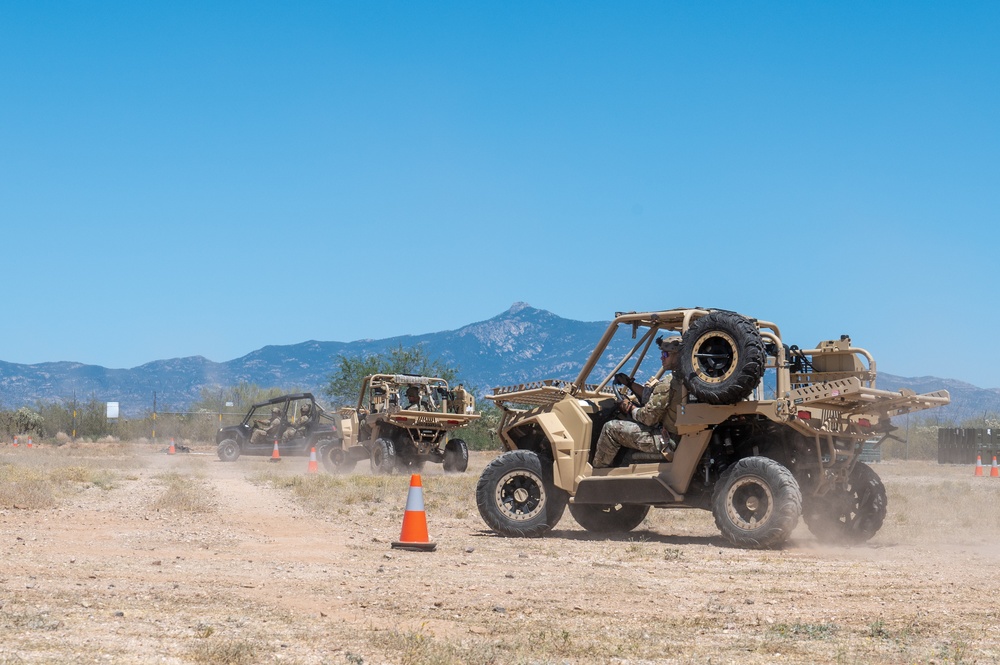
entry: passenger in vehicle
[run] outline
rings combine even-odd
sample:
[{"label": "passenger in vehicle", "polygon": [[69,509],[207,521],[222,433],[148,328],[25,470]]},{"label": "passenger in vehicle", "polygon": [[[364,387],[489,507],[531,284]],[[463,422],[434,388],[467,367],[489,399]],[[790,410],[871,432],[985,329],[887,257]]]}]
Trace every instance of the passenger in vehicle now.
[{"label": "passenger in vehicle", "polygon": [[305,403],[301,408],[299,417],[296,424],[289,426],[282,435],[282,441],[287,442],[294,438],[307,436],[310,423],[312,422],[311,415],[311,404]]}]

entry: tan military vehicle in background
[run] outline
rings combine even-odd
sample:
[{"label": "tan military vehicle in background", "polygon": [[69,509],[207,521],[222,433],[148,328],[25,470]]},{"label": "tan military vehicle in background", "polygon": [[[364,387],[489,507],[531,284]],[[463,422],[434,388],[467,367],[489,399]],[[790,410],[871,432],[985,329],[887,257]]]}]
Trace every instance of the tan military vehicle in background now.
[{"label": "tan military vehicle in background", "polygon": [[[372,473],[387,474],[397,471],[411,473],[419,472],[427,461],[443,464],[445,472],[464,472],[468,465],[468,446],[464,440],[449,436],[452,432],[467,425],[480,417],[475,411],[475,397],[463,390],[449,388],[447,381],[441,378],[394,374],[377,374],[363,378],[357,406],[340,408],[342,444],[329,449],[323,460],[326,470],[335,473],[351,472],[359,460],[369,459]],[[414,390],[423,406],[421,410],[408,409],[407,390]]]},{"label": "tan military vehicle in background", "polygon": [[[597,532],[627,532],[640,524],[651,508],[701,508],[711,511],[722,536],[739,547],[775,548],[784,543],[802,515],[811,532],[823,542],[856,543],[867,541],[881,528],[888,507],[885,489],[877,474],[859,459],[866,441],[878,445],[893,429],[890,417],[950,403],[948,391],[917,394],[910,390],[892,391],[876,389],[876,362],[846,336],[806,349],[785,345],[777,325],[728,311],[694,308],[617,315],[574,381],[547,380],[495,389],[490,397],[504,412],[497,430],[505,452],[484,468],[476,489],[477,506],[487,526],[503,536],[538,537],[556,526],[566,507],[583,528]],[[623,417],[616,402],[627,395],[612,380],[621,371],[649,387],[659,380],[663,371],[654,339],[682,333],[680,368],[684,385],[676,422],[680,441],[671,456],[622,448],[611,467],[594,469],[591,464],[601,427],[612,418]]]}]

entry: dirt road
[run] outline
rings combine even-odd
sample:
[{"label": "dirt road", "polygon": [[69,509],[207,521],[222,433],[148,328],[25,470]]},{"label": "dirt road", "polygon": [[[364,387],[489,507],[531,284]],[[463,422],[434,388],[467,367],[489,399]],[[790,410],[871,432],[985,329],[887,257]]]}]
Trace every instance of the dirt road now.
[{"label": "dirt road", "polygon": [[[971,469],[924,463],[877,464],[889,492],[889,517],[883,530],[867,546],[824,549],[801,524],[784,550],[748,551],[731,548],[717,534],[710,514],[699,511],[656,511],[633,533],[607,538],[584,532],[568,514],[547,539],[507,540],[486,532],[473,501],[474,484],[489,455],[474,454],[468,474],[448,477],[429,465],[422,478],[434,553],[406,552],[389,548],[399,534],[409,478],[368,476],[325,478],[317,488],[304,476],[306,461],[300,458],[270,464],[266,458],[243,458],[231,464],[217,461],[207,446],[187,455],[168,456],[138,447],[96,456],[87,450],[0,449],[0,467],[109,469],[111,482],[68,484],[47,508],[0,508],[0,663],[97,662],[148,663],[774,663],[983,663],[1000,661],[1000,509],[1000,478],[973,478]],[[178,486],[191,505],[175,500]]]}]

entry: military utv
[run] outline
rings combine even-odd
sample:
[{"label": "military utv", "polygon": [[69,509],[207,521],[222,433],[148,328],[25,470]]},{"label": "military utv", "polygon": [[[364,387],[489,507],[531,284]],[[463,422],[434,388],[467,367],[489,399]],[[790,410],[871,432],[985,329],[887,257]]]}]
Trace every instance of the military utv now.
[{"label": "military utv", "polygon": [[[352,471],[358,461],[368,459],[373,473],[382,474],[419,472],[428,461],[442,464],[445,472],[465,472],[468,465],[468,445],[461,438],[448,438],[451,432],[467,425],[481,416],[475,410],[474,397],[464,391],[451,390],[445,380],[440,378],[394,374],[376,374],[363,378],[357,406],[340,409],[342,441],[322,458],[330,472],[346,473]],[[413,407],[405,394],[409,391],[415,398]]]},{"label": "military utv", "polygon": [[[296,456],[309,455],[314,446],[318,457],[329,454],[329,448],[340,446],[339,418],[326,412],[315,400],[311,393],[297,393],[283,395],[254,404],[248,410],[240,424],[220,428],[216,434],[217,454],[220,460],[226,462],[234,461],[242,455],[272,455],[276,439],[280,456]],[[282,422],[280,436],[263,436],[274,416],[275,408]],[[308,413],[308,418],[304,420],[303,415]],[[253,436],[258,430],[261,434]]]},{"label": "military utv", "polygon": [[[592,532],[627,532],[638,526],[651,508],[699,508],[711,511],[722,535],[734,545],[749,548],[776,548],[784,543],[802,515],[810,531],[822,542],[852,544],[866,542],[881,528],[887,509],[887,493],[877,474],[859,459],[866,443],[878,446],[894,429],[890,417],[950,403],[947,390],[918,395],[911,390],[891,391],[876,389],[876,362],[866,350],[854,346],[847,335],[809,349],[784,344],[777,325],[728,311],[694,308],[617,314],[574,381],[547,380],[496,389],[489,396],[504,412],[497,431],[505,451],[485,468],[477,484],[476,499],[482,518],[493,531],[508,537],[539,537],[556,526],[566,507],[581,526]],[[647,453],[622,447],[610,468],[591,467],[601,427],[612,418],[623,417],[618,400],[645,398],[628,394],[613,381],[616,373],[627,373],[631,385],[645,385],[645,396],[664,372],[653,340],[680,334],[681,398],[676,417],[676,450]]]}]

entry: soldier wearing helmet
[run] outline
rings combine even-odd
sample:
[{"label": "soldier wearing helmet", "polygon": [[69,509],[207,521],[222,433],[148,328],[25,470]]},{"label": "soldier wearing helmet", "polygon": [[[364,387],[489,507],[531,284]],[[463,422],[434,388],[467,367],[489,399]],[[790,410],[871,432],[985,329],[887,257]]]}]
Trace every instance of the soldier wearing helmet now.
[{"label": "soldier wearing helmet", "polygon": [[423,411],[431,411],[430,407],[425,400],[421,399],[419,387],[411,385],[406,389],[405,394],[408,403],[402,408],[406,410]]},{"label": "soldier wearing helmet", "polygon": [[311,405],[307,402],[301,406],[299,417],[294,425],[290,425],[285,431],[282,437],[283,441],[286,442],[297,437],[304,437],[308,435],[309,426],[312,422],[311,411]]},{"label": "soldier wearing helmet", "polygon": [[[260,427],[254,429],[251,439],[251,445],[262,445],[276,440],[280,437],[283,424],[283,420],[281,416],[281,409],[276,406],[271,408],[271,419],[265,423],[254,422]],[[267,424],[266,429],[262,425]]]},{"label": "soldier wearing helmet", "polygon": [[[667,462],[671,459],[679,437],[676,427],[676,418],[681,396],[681,381],[679,371],[680,337],[672,337],[666,340],[661,336],[655,341],[661,350],[661,361],[663,369],[671,372],[670,380],[662,380],[653,387],[643,405],[639,406],[630,400],[619,400],[618,407],[623,419],[612,419],[603,426],[597,443],[592,466],[598,468],[610,466],[621,447],[626,447],[650,453],[660,452]],[[645,396],[643,387],[623,372],[614,376],[615,383],[627,386],[636,395]]]}]

